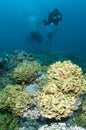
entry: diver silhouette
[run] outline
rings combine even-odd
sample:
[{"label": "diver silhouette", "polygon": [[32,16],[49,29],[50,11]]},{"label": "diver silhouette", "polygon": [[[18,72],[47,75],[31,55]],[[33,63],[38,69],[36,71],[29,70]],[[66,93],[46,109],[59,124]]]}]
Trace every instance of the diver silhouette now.
[{"label": "diver silhouette", "polygon": [[59,11],[59,10],[55,8],[52,12],[50,12],[47,18],[47,20],[45,19],[40,22],[41,23],[42,23],[46,26],[51,24],[55,25],[59,25],[58,24],[62,19],[62,15]]},{"label": "diver silhouette", "polygon": [[31,41],[32,43],[35,42],[39,44],[39,45],[43,42],[43,38],[41,34],[37,31],[31,31],[27,38],[27,42]]}]

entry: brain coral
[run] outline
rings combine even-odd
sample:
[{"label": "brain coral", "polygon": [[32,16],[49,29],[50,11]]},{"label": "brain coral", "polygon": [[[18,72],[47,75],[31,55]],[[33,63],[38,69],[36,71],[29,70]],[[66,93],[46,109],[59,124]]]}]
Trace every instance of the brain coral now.
[{"label": "brain coral", "polygon": [[19,83],[26,82],[30,83],[31,82],[38,76],[38,71],[41,70],[41,65],[35,61],[31,61],[33,62],[24,62],[19,64],[14,70],[13,75],[13,79],[17,82]]},{"label": "brain coral", "polygon": [[62,62],[56,62],[55,64],[51,65],[47,72],[48,76],[48,80],[46,86],[43,87],[43,89],[37,92],[37,96],[36,99],[41,110],[42,117],[43,116],[49,118],[61,119],[63,117],[67,117],[71,115],[74,111],[74,110],[78,109],[79,105],[81,104],[81,100],[79,96],[79,95],[84,93],[86,89],[86,83],[83,77],[81,68],[78,66],[72,63],[70,62],[72,61],[66,61]]},{"label": "brain coral", "polygon": [[22,92],[22,87],[19,85],[9,85],[11,84],[7,85],[1,92],[0,90],[0,109],[4,110],[8,110],[9,112],[13,113],[13,115],[17,116],[21,116],[22,113],[28,108],[29,108],[30,101],[30,97],[26,92]]}]

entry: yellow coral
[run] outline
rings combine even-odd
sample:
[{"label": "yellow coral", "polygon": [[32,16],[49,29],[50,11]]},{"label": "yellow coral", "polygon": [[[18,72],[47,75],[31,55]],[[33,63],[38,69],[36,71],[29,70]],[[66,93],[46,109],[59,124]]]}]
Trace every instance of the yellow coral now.
[{"label": "yellow coral", "polygon": [[62,91],[66,93],[71,93],[75,95],[76,93],[76,95],[81,94],[85,91],[86,91],[86,82],[83,76],[83,74],[82,69],[78,66],[74,64],[70,61],[66,61],[62,62],[56,62],[55,64],[51,65],[47,72],[48,73],[48,77],[50,81],[51,80],[57,85],[57,89],[58,88]]},{"label": "yellow coral", "polygon": [[[42,95],[40,91],[40,93],[37,98],[36,98],[40,108],[41,108],[41,113],[44,117],[51,118],[61,119],[62,117],[66,117],[72,114],[76,105],[77,105],[76,102],[77,98],[73,97],[70,96],[66,94],[65,96],[63,93],[57,91],[51,92],[51,90],[53,90],[51,87],[49,92],[49,88],[48,87],[48,90],[46,86],[45,89],[42,93]],[[48,92],[46,92],[47,90]]]},{"label": "yellow coral", "polygon": [[37,96],[36,99],[39,106],[41,110],[41,114],[45,117],[50,118],[61,119],[61,118],[70,116],[74,111],[74,110],[78,109],[78,108],[81,103],[81,99],[80,101],[79,95],[80,95],[86,92],[86,82],[83,76],[82,69],[78,66],[74,64],[70,61],[65,61],[63,62],[57,62],[54,64],[50,65],[50,66],[47,72],[48,78],[47,84],[44,86],[42,90],[37,92]]}]

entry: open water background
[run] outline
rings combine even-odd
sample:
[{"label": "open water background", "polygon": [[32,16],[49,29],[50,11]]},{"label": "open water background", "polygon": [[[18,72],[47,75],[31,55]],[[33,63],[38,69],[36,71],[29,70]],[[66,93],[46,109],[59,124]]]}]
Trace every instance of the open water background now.
[{"label": "open water background", "polygon": [[[19,50],[24,50],[28,51],[35,50],[40,50],[45,51],[43,50],[58,51],[71,52],[76,53],[74,52],[85,53],[86,51],[86,0],[0,0],[0,53],[5,52],[11,52],[18,49]],[[41,24],[38,24],[39,21],[45,18],[47,18],[49,12],[53,10],[54,8],[58,8],[60,12],[61,12],[63,17],[63,21],[60,22],[58,26],[54,27],[55,26],[49,26],[47,27]],[[28,44],[26,39],[28,35],[31,30],[36,30],[41,33],[44,39],[43,38],[43,42],[40,46],[36,43],[37,44],[34,44],[30,42],[28,42]],[[52,31],[55,29],[57,29],[57,31],[54,36],[52,46],[46,44],[47,38],[47,32]]]}]

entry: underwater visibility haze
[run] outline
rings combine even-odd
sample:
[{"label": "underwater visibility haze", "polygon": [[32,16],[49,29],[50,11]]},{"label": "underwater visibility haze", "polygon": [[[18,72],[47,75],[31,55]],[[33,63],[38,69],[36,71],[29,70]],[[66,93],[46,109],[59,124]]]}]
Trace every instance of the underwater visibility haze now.
[{"label": "underwater visibility haze", "polygon": [[0,130],[86,130],[86,0],[0,0]]},{"label": "underwater visibility haze", "polygon": [[[47,50],[49,49],[55,51],[53,50],[64,51],[62,50],[69,52],[69,51],[80,52],[84,52],[85,54],[86,42],[86,16],[85,18],[86,10],[86,1],[84,0],[69,0],[46,0],[21,0],[0,0],[0,52],[7,51],[9,52],[15,50],[15,49],[22,50],[33,50],[37,48],[37,44],[35,45],[30,41],[28,44],[26,40],[29,34],[29,32],[34,31],[34,30],[40,32],[43,37],[43,42],[41,46],[40,44],[40,50]],[[61,22],[56,26],[48,25],[50,26],[44,26],[43,24],[39,24],[40,20],[47,18],[48,14],[55,8],[57,8],[61,13],[63,18]],[[46,46],[47,40],[47,33],[51,31],[51,33],[54,29],[57,30],[57,31],[53,37],[53,44],[50,48],[47,44]]]}]

